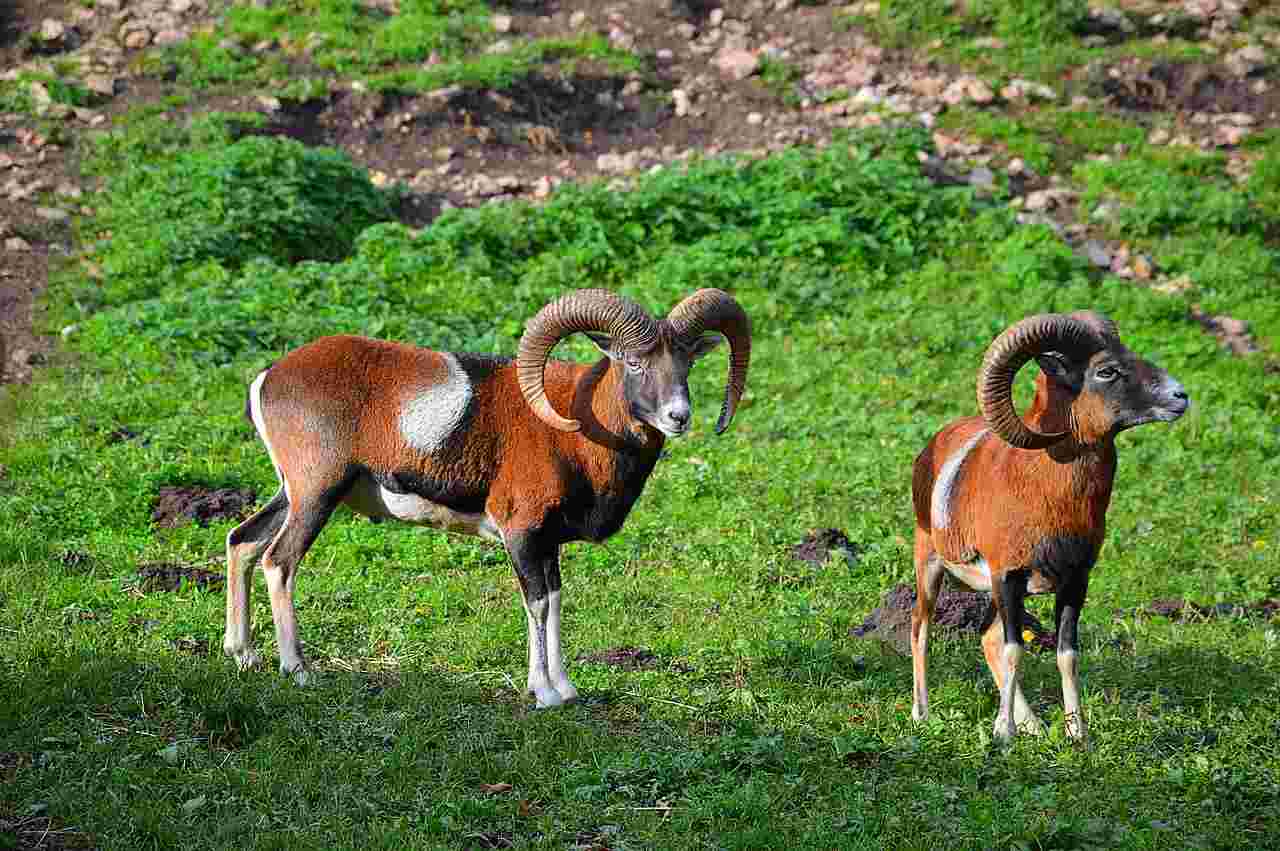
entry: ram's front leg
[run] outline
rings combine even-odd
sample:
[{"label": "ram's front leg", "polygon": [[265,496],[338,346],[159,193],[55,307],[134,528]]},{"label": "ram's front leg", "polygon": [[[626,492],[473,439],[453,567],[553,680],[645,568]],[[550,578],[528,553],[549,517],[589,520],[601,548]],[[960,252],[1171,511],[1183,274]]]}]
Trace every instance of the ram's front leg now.
[{"label": "ram's front leg", "polygon": [[1066,732],[1069,737],[1087,747],[1088,743],[1087,727],[1080,697],[1078,673],[1078,618],[1086,596],[1088,573],[1082,571],[1079,578],[1059,589],[1056,596],[1055,617],[1057,632],[1057,662],[1062,680]]},{"label": "ram's front leg", "polygon": [[551,626],[553,602],[548,573],[550,565],[555,565],[555,612],[554,635],[556,663],[559,668],[559,592],[558,545],[538,541],[536,533],[526,532],[509,533],[505,536],[507,548],[520,583],[527,620],[528,640],[528,667],[527,692],[534,696],[538,708],[557,706],[565,702],[565,698],[555,687],[549,662],[552,633]]},{"label": "ram's front leg", "polygon": [[547,667],[551,685],[560,696],[563,702],[574,702],[578,696],[578,691],[569,680],[564,665],[561,631],[561,577],[559,563],[559,547],[548,561],[545,572],[548,590],[547,641]]}]

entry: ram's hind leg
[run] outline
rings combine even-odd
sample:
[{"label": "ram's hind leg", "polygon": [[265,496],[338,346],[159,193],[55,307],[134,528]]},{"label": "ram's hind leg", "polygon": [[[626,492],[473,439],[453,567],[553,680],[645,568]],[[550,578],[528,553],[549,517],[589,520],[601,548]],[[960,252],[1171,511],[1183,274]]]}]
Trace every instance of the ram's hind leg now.
[{"label": "ram's hind leg", "polygon": [[303,558],[345,494],[344,487],[326,489],[317,494],[295,487],[290,492],[295,495],[282,528],[267,549],[262,562],[270,597],[280,659],[280,672],[292,676],[299,685],[305,684],[309,676],[302,651],[293,599],[298,568]]},{"label": "ram's hind leg", "polygon": [[928,636],[937,598],[944,575],[944,570],[937,554],[933,549],[930,534],[917,526],[915,540],[916,601],[912,617],[911,645],[913,662],[913,717],[917,722],[928,719],[929,705],[927,675]]},{"label": "ram's hind leg", "polygon": [[561,631],[561,577],[557,551],[555,555],[548,561],[545,572],[548,590],[547,643],[547,664],[548,674],[551,685],[566,704],[577,700],[578,692],[569,679],[564,664]]},{"label": "ram's hind leg", "polygon": [[285,492],[283,487],[267,504],[230,532],[227,537],[226,616],[224,639],[224,652],[235,659],[241,670],[259,667],[262,659],[252,646],[250,604],[254,565],[283,525],[288,507]]}]

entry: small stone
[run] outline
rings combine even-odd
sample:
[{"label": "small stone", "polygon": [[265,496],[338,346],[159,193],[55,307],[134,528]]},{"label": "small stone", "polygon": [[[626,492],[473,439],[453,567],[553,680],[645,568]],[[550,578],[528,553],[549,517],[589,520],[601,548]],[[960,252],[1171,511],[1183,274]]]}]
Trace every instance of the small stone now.
[{"label": "small stone", "polygon": [[103,97],[113,97],[115,93],[116,77],[104,74],[89,74],[84,79],[84,84],[89,91]]},{"label": "small stone", "polygon": [[585,11],[580,10],[574,12],[569,19],[569,26],[573,29],[579,29],[587,22],[587,15]]},{"label": "small stone", "polygon": [[122,42],[125,48],[133,50],[144,48],[150,44],[152,38],[152,34],[150,30],[144,27],[140,29],[133,28],[126,31],[122,37]]},{"label": "small stone", "polygon": [[505,14],[496,14],[491,17],[491,25],[495,32],[505,34],[512,31],[513,23],[513,16]]},{"label": "small stone", "polygon": [[434,154],[435,158],[441,161],[450,161],[456,154],[455,148],[450,147],[440,147],[435,150]]},{"label": "small stone", "polygon": [[655,52],[655,57],[658,61],[665,62],[671,62],[674,58],[674,53],[671,49],[665,48],[661,48]]},{"label": "small stone", "polygon": [[1234,75],[1242,77],[1247,76],[1261,69],[1267,65],[1267,56],[1265,50],[1257,45],[1248,45],[1228,55],[1223,61],[1226,66]]},{"label": "small stone", "polygon": [[1028,171],[1024,161],[1020,158],[1015,157],[1009,161],[1006,168],[1007,172],[1010,176],[1020,176],[1026,174]]},{"label": "small stone", "polygon": [[176,44],[186,39],[186,32],[180,29],[172,28],[168,28],[157,31],[153,38],[154,45],[165,46]]},{"label": "small stone", "polygon": [[1056,206],[1056,200],[1052,192],[1048,190],[1040,190],[1028,194],[1025,198],[1025,209],[1035,212],[1044,211],[1052,209]]},{"label": "small stone", "polygon": [[969,82],[968,87],[968,97],[975,103],[981,105],[989,104],[994,100],[995,96],[989,86],[981,80],[973,77]]},{"label": "small stone", "polygon": [[505,54],[511,52],[513,46],[510,40],[506,39],[500,39],[487,47],[484,53],[491,54]]},{"label": "small stone", "polygon": [[47,44],[55,44],[61,41],[66,35],[66,29],[64,24],[57,20],[53,19],[46,19],[42,21],[40,32],[40,40]]},{"label": "small stone", "polygon": [[1215,128],[1213,142],[1220,147],[1236,147],[1251,133],[1248,128],[1229,125],[1221,125]]},{"label": "small stone", "polygon": [[57,208],[47,207],[37,207],[35,211],[37,216],[47,221],[59,223],[69,220],[70,216],[66,211]]},{"label": "small stone", "polygon": [[722,74],[732,80],[738,81],[746,79],[758,71],[760,62],[759,58],[749,50],[732,48],[721,49],[712,62]]},{"label": "small stone", "polygon": [[281,109],[282,104],[279,98],[271,95],[260,95],[256,97],[259,105],[269,112],[275,112]]},{"label": "small stone", "polygon": [[1103,243],[1097,240],[1090,239],[1083,245],[1083,252],[1085,256],[1092,265],[1098,268],[1105,269],[1109,269],[1111,265],[1111,253]]},{"label": "small stone", "polygon": [[711,27],[717,27],[721,25],[724,20],[725,14],[723,8],[716,8],[711,11],[708,18],[708,22]]},{"label": "small stone", "polygon": [[1168,144],[1171,139],[1171,134],[1166,128],[1155,128],[1149,135],[1147,141],[1149,145],[1158,146]]},{"label": "small stone", "polygon": [[969,174],[966,181],[973,187],[981,189],[990,189],[994,187],[995,183],[995,174],[991,169],[984,166],[973,169]]},{"label": "small stone", "polygon": [[1154,270],[1152,262],[1146,255],[1138,255],[1133,260],[1131,266],[1135,277],[1141,280],[1150,280]]},{"label": "small stone", "polygon": [[764,115],[758,112],[753,112],[748,114],[746,120],[749,125],[761,125],[764,121]]},{"label": "small stone", "polygon": [[671,93],[675,109],[676,116],[683,117],[688,115],[692,106],[689,94],[684,89],[674,89]]},{"label": "small stone", "polygon": [[16,253],[27,252],[31,250],[30,244],[23,238],[16,236],[5,239],[5,247],[6,251]]},{"label": "small stone", "polygon": [[171,0],[169,7],[172,12],[179,15],[184,14],[193,8],[193,4],[192,0]]}]

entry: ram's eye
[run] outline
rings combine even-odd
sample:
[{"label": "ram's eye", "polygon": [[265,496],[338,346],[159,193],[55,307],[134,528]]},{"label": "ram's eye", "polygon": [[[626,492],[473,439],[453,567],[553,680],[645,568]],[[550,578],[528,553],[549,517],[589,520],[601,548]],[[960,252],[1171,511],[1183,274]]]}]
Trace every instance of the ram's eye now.
[{"label": "ram's eye", "polygon": [[1113,367],[1105,366],[1095,371],[1095,378],[1100,381],[1107,382],[1112,381],[1120,376],[1120,372]]}]

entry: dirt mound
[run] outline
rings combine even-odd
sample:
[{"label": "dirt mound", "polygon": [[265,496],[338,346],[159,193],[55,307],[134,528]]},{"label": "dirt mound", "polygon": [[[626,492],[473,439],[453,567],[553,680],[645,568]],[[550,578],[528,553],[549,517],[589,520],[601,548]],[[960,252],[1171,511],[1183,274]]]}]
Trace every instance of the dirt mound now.
[{"label": "dirt mound", "polygon": [[1203,605],[1194,603],[1181,598],[1156,599],[1143,608],[1135,610],[1135,613],[1165,617],[1182,622],[1198,618],[1203,619],[1258,616],[1269,619],[1280,615],[1280,599],[1268,599],[1250,603],[1224,602],[1212,605]]},{"label": "dirt mound", "polygon": [[649,649],[623,646],[577,657],[579,662],[604,665],[625,670],[632,670],[651,669],[658,666],[660,660]]},{"label": "dirt mound", "polygon": [[833,551],[842,555],[852,564],[856,563],[858,556],[857,548],[843,531],[834,528],[812,529],[799,544],[791,548],[790,553],[793,558],[817,565],[825,564]]},{"label": "dirt mound", "polygon": [[[886,643],[903,654],[910,654],[911,615],[916,601],[915,589],[905,584],[899,584],[884,595],[881,606],[873,610],[861,624],[850,631],[855,637],[871,637]],[[978,634],[989,624],[992,612],[990,596],[987,592],[956,591],[945,589],[939,593],[933,622],[949,631]],[[1056,637],[1046,630],[1035,616],[1026,612],[1023,626],[1033,634],[1030,644],[1052,649],[1056,643]]]},{"label": "dirt mound", "polygon": [[182,589],[185,583],[188,586],[194,585],[204,590],[215,590],[221,587],[224,581],[224,574],[192,566],[170,563],[158,563],[139,566],[138,575],[138,588],[145,593],[162,592],[176,592]]},{"label": "dirt mound", "polygon": [[161,528],[173,528],[194,521],[204,528],[213,520],[232,519],[241,519],[247,515],[256,502],[256,494],[252,489],[212,488],[196,485],[161,487],[152,514],[152,520]]},{"label": "dirt mound", "polygon": [[1107,70],[1100,83],[1101,92],[1118,108],[1140,112],[1179,110],[1194,112],[1265,114],[1273,108],[1273,96],[1255,91],[1250,79],[1230,74],[1225,70],[1206,64],[1157,61],[1159,62],[1118,65]]}]

